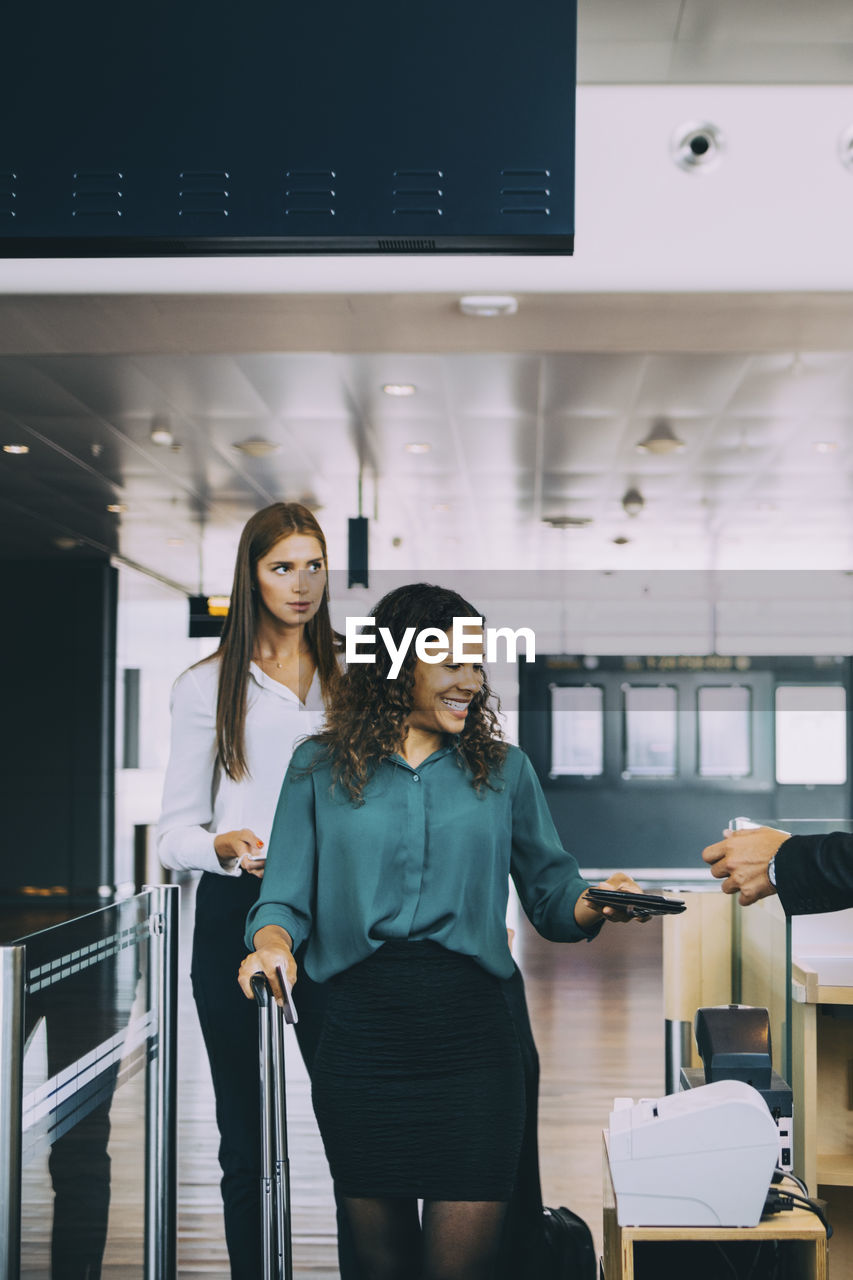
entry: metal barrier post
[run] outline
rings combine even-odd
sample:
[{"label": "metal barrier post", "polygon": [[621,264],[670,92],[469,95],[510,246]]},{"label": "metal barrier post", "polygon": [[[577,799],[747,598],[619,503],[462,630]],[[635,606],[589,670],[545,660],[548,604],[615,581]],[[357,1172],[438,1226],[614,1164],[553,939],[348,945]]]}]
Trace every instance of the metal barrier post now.
[{"label": "metal barrier post", "polygon": [[26,947],[21,946],[0,947],[0,1103],[0,1280],[18,1280],[20,1272],[21,1219],[22,1096],[24,1035],[24,992]]},{"label": "metal barrier post", "polygon": [[177,1176],[176,1153],[177,1101],[177,967],[178,950],[177,911],[180,890],[178,886],[146,886],[150,899],[153,924],[148,981],[149,1008],[157,1012],[157,1058],[149,1058],[147,1072],[145,1280],[175,1280],[177,1268]]}]

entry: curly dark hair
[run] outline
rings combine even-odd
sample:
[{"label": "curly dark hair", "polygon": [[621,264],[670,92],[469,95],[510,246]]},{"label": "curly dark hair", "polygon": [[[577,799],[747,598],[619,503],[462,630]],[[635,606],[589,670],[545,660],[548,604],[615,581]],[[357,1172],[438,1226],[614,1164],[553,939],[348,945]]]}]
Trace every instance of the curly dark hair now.
[{"label": "curly dark hair", "polygon": [[[340,784],[356,804],[363,803],[363,789],[380,762],[400,751],[406,736],[406,721],[412,710],[416,657],[414,644],[410,645],[397,678],[387,678],[392,662],[386,646],[378,638],[380,627],[387,629],[398,649],[407,628],[415,627],[415,634],[428,627],[451,632],[454,617],[480,617],[476,609],[456,592],[433,584],[421,583],[403,586],[386,594],[373,610],[377,638],[375,662],[351,665],[339,683],[328,712],[324,730],[313,739],[325,746],[317,760],[331,760],[333,785]],[[464,728],[452,742],[460,766],[469,772],[475,790],[492,785],[492,776],[503,763],[507,750],[497,713],[500,707],[485,678],[481,689],[472,700]]]}]

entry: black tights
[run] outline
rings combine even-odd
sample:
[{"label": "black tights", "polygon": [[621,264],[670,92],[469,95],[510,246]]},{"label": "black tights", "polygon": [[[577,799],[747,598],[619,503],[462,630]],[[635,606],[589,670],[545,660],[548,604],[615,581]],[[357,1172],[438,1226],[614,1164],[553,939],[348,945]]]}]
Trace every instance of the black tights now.
[{"label": "black tights", "polygon": [[419,1221],[417,1200],[409,1198],[356,1198],[346,1197],[344,1201],[357,1254],[366,1280],[491,1280],[498,1252],[506,1203],[498,1201],[424,1201],[422,1222]]}]

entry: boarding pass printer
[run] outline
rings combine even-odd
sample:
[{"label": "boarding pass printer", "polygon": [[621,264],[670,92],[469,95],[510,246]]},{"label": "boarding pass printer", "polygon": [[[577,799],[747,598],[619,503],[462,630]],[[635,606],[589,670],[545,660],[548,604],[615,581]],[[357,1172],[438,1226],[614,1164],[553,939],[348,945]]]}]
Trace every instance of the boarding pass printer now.
[{"label": "boarding pass printer", "polygon": [[778,1129],[762,1096],[754,1087],[738,1080],[723,1080],[680,1093],[634,1103],[632,1099],[616,1099],[610,1118],[608,1150],[619,1226],[756,1226],[760,1219],[779,1153]]}]

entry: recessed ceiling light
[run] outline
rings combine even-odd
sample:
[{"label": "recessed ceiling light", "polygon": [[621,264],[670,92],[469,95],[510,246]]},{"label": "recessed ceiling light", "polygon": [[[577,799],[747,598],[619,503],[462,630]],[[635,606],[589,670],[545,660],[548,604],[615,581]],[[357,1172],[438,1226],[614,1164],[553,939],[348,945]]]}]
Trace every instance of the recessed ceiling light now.
[{"label": "recessed ceiling light", "polygon": [[838,447],[838,443],[835,441],[819,441],[814,444],[814,451],[820,454],[827,454],[835,452]]},{"label": "recessed ceiling light", "polygon": [[561,529],[583,528],[589,525],[593,522],[593,517],[575,516],[556,514],[542,517],[542,522],[547,524],[554,528]]},{"label": "recessed ceiling light", "polygon": [[254,458],[263,458],[279,451],[282,446],[278,443],[273,442],[260,438],[251,438],[243,441],[234,443],[232,447],[236,450]]},{"label": "recessed ceiling light", "polygon": [[160,416],[155,416],[152,421],[150,433],[150,440],[152,444],[162,447],[171,447],[174,442],[174,437],[167,418]]},{"label": "recessed ceiling light", "polygon": [[22,444],[7,444],[3,446],[3,451],[8,454],[17,455],[23,455],[28,454],[30,450],[28,445]]},{"label": "recessed ceiling light", "polygon": [[415,395],[417,389],[414,384],[406,383],[390,383],[382,385],[382,390],[387,396],[403,398]]},{"label": "recessed ceiling light", "polygon": [[53,543],[58,549],[65,550],[70,550],[83,544],[79,540],[73,537],[61,535],[53,538]]},{"label": "recessed ceiling light", "polygon": [[175,537],[171,537],[167,539],[167,546],[174,548],[181,547],[185,544],[185,540],[183,538]]},{"label": "recessed ceiling light", "polygon": [[664,419],[658,419],[653,425],[643,440],[637,442],[636,450],[661,455],[681,451],[685,446],[685,442],[676,436],[668,422]]},{"label": "recessed ceiling light", "polygon": [[431,451],[431,444],[424,442],[410,442],[405,445],[405,451],[414,454],[425,454]]},{"label": "recessed ceiling light", "polygon": [[485,318],[514,315],[518,309],[518,300],[512,295],[466,295],[459,299],[459,308],[463,315]]},{"label": "recessed ceiling light", "polygon": [[126,512],[128,508],[126,504],[118,503],[107,504],[106,510],[111,513],[118,514]]}]

